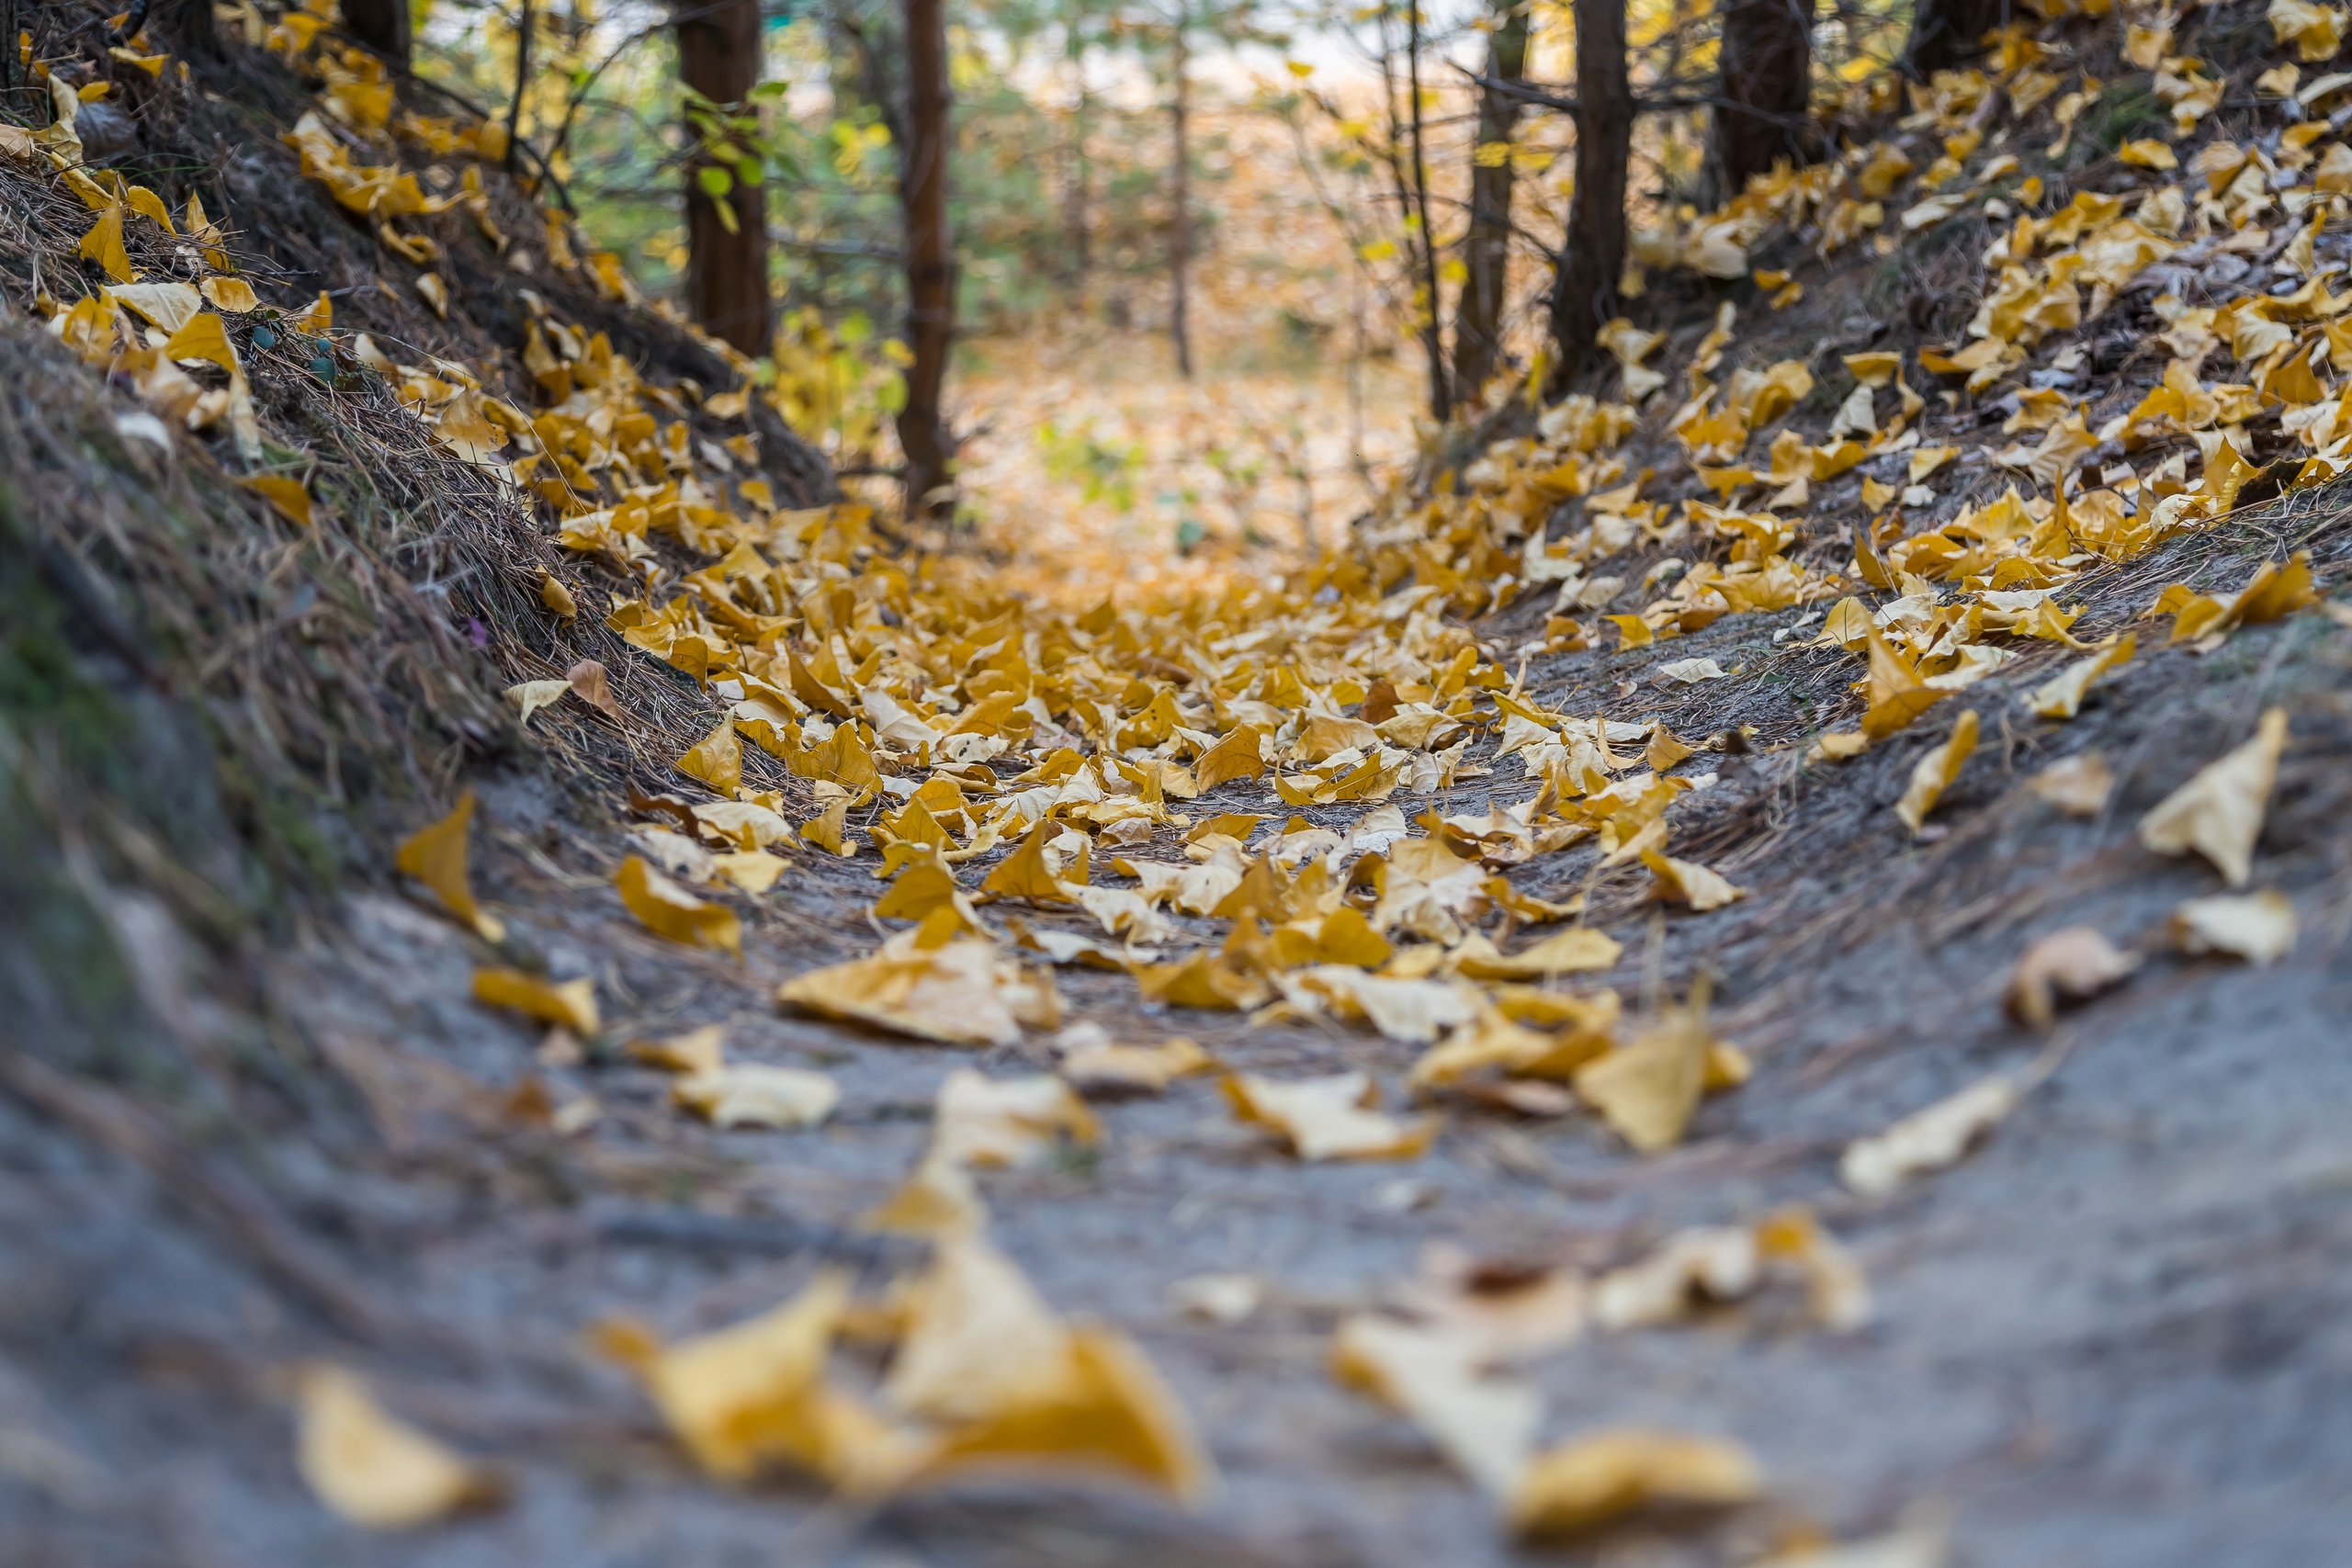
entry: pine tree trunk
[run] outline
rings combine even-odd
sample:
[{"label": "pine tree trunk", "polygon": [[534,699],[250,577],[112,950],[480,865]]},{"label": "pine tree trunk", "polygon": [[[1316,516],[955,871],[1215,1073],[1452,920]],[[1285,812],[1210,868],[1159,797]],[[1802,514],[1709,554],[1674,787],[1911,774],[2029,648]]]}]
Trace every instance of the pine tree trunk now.
[{"label": "pine tree trunk", "polygon": [[1189,380],[1193,373],[1189,330],[1189,279],[1192,231],[1190,217],[1189,164],[1188,11],[1180,6],[1172,42],[1171,148],[1171,211],[1169,252],[1172,290],[1170,329],[1180,375]]},{"label": "pine tree trunk", "polygon": [[943,0],[905,0],[909,131],[901,150],[900,192],[904,216],[909,299],[907,338],[913,358],[907,375],[907,401],[897,419],[905,464],[907,516],[952,514],[950,449],[942,411],[942,395],[954,328],[954,269],[948,206],[951,107]]},{"label": "pine tree trunk", "polygon": [[409,0],[342,0],[341,13],[345,28],[357,41],[401,69],[410,63],[412,42]]},{"label": "pine tree trunk", "polygon": [[1769,172],[1777,161],[1799,164],[1817,159],[1819,149],[1808,119],[1814,0],[1725,0],[1711,159],[1724,200],[1738,196],[1752,176]]},{"label": "pine tree trunk", "polygon": [[2008,25],[2015,8],[2010,0],[1917,0],[1903,62],[1905,73],[1919,79],[1960,64],[1981,54],[1980,40],[1985,33]]},{"label": "pine tree trunk", "polygon": [[1574,187],[1564,245],[1557,262],[1550,314],[1554,358],[1546,389],[1557,396],[1593,356],[1598,331],[1617,313],[1617,284],[1624,267],[1625,196],[1633,114],[1625,44],[1624,0],[1576,0],[1576,85],[1578,106]]},{"label": "pine tree trunk", "polygon": [[[715,337],[751,355],[765,353],[771,344],[763,186],[736,179],[727,196],[715,200],[700,186],[699,173],[707,161],[698,157],[689,162],[684,185],[688,236],[688,310],[693,321]],[[749,95],[760,77],[762,38],[758,0],[701,0],[675,26],[683,84],[725,109],[750,113]],[[723,200],[733,219],[731,226],[719,210]]]},{"label": "pine tree trunk", "polygon": [[[1466,270],[1456,308],[1453,347],[1455,392],[1465,400],[1476,396],[1498,369],[1510,237],[1514,172],[1508,155],[1492,164],[1474,163],[1471,180],[1471,214],[1464,257]],[[1489,36],[1486,76],[1498,81],[1523,81],[1530,28],[1523,5],[1503,0]],[[1478,149],[1509,144],[1520,116],[1520,102],[1491,85],[1481,91],[1476,138]]]}]

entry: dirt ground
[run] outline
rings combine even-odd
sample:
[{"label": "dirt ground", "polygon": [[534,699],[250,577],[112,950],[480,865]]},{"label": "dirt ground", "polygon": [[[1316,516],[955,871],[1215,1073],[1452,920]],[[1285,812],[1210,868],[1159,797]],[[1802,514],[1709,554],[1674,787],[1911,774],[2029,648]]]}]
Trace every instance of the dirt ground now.
[{"label": "dirt ground", "polygon": [[[985,1177],[997,1236],[1062,1310],[1125,1326],[1172,1380],[1223,1475],[1197,1517],[1106,1492],[990,1485],[858,1513],[787,1485],[727,1491],[688,1470],[624,1377],[578,1347],[584,1324],[624,1310],[677,1335],[770,1305],[829,1259],[881,1278],[908,1255],[854,1228],[917,1159],[938,1080],[957,1065],[1016,1071],[1046,1058],[914,1046],[778,1011],[773,987],[796,970],[871,950],[869,863],[817,856],[757,905],[742,964],[660,943],[624,916],[610,887],[624,824],[527,765],[483,782],[486,897],[554,974],[598,976],[614,1041],[723,1021],[736,1059],[823,1066],[842,1082],[843,1111],[820,1132],[714,1132],[671,1111],[661,1075],[614,1057],[548,1066],[534,1032],[465,999],[477,942],[388,886],[351,892],[335,921],[261,956],[270,1026],[257,1038],[212,1015],[161,937],[141,983],[190,1052],[257,1052],[314,1114],[301,1130],[220,1142],[82,1082],[14,1066],[0,1127],[0,1554],[25,1565],[268,1562],[1352,1563],[1736,1562],[1807,1526],[1848,1535],[1949,1507],[1964,1564],[2311,1564],[2335,1560],[2352,1471],[2352,1148],[2343,1134],[2352,924],[2352,629],[2315,615],[2239,633],[2216,653],[2144,656],[2063,728],[2009,705],[2041,672],[2023,662],[1970,692],[1988,737],[1940,814],[1947,831],[1916,847],[1887,808],[1939,722],[1842,766],[1800,761],[1849,679],[1834,656],[1772,646],[1790,615],[1727,618],[1676,647],[1740,672],[1672,696],[1646,679],[1656,649],[1542,660],[1530,690],[1560,710],[1662,715],[1681,734],[1753,724],[1753,751],[1684,763],[1719,773],[1687,821],[1688,842],[1753,895],[1723,912],[1659,916],[1623,873],[1590,884],[1595,921],[1624,942],[1621,991],[1713,975],[1723,1030],[1756,1058],[1753,1081],[1708,1101],[1685,1147],[1640,1160],[1591,1121],[1451,1109],[1433,1150],[1415,1163],[1302,1166],[1232,1119],[1209,1079],[1102,1107],[1103,1143],[1041,1170]],[[1768,1308],[1725,1310],[1695,1325],[1590,1337],[1529,1370],[1549,1397],[1548,1435],[1633,1422],[1736,1435],[1770,1468],[1772,1501],[1721,1519],[1653,1520],[1566,1551],[1515,1555],[1490,1512],[1408,1426],[1338,1387],[1324,1370],[1330,1327],[1411,1275],[1432,1243],[1509,1263],[1618,1260],[1679,1227],[1756,1214],[1808,1201],[1867,1268],[1878,1315],[1860,1333],[1824,1335]],[[364,1367],[394,1407],[513,1474],[511,1505],[410,1539],[359,1539],[311,1501],[292,1469],[283,1367],[327,1352]],[[2278,704],[2294,725],[2256,874],[2294,897],[2304,939],[2276,969],[2170,954],[2163,919],[2211,874],[2137,846],[2136,817]],[[2051,1054],[2057,1068],[1983,1150],[1949,1173],[1875,1204],[1842,1193],[1834,1168],[1844,1145],[1985,1074]],[[1151,1013],[1124,976],[1065,969],[1065,1000],[1125,1041],[1188,1032],[1240,1069],[1371,1069],[1397,1101],[1411,1050],[1344,1027],[1250,1027],[1231,1014]],[[2001,1013],[1999,986],[2032,937],[2085,921],[2149,955],[2132,981],[2036,1037]],[[2312,548],[2324,578],[2352,551],[2339,503],[2328,493],[2276,503],[2241,536]],[[2066,818],[2021,787],[2052,761],[2096,749],[2120,779],[2099,819]],[[1267,1281],[1266,1306],[1227,1327],[1188,1321],[1168,1294],[1185,1277],[1242,1270]],[[558,1100],[593,1094],[605,1118],[571,1137],[513,1112],[510,1092],[536,1077]],[[1524,886],[1557,897],[1588,885],[1590,850],[1552,857]],[[1491,776],[1452,791],[1448,811],[1521,798],[1532,784]],[[2224,556],[2171,566],[2233,584],[2250,563]],[[1216,806],[1271,810],[1234,784]]]}]

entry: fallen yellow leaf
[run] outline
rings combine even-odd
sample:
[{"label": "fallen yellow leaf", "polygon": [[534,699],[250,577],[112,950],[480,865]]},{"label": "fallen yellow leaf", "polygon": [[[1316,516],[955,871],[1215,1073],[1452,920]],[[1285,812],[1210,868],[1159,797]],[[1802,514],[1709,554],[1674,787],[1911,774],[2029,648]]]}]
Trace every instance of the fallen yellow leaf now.
[{"label": "fallen yellow leaf", "polygon": [[137,274],[129,258],[123,241],[123,211],[119,204],[108,202],[96,221],[79,242],[78,255],[96,261],[105,272],[120,283],[129,284],[136,281]]},{"label": "fallen yellow leaf", "polygon": [[1514,1529],[1524,1536],[1541,1537],[1579,1533],[1655,1503],[1679,1506],[1728,1506],[1752,1501],[1762,1494],[1763,1472],[1745,1449],[1726,1439],[1634,1429],[1619,1429],[1594,1434],[1559,1446],[1536,1457],[1528,1466],[1512,1496],[1510,1514]]},{"label": "fallen yellow leaf", "polygon": [[2262,715],[2256,737],[2199,771],[2143,817],[2139,828],[2141,842],[2154,852],[2177,855],[2195,850],[2220,870],[2229,886],[2244,886],[2250,877],[2252,855],[2289,732],[2285,710],[2274,706]]},{"label": "fallen yellow leaf", "polygon": [[314,1363],[300,1374],[297,1467],[319,1498],[342,1517],[374,1529],[395,1530],[424,1525],[462,1507],[495,1502],[504,1490],[498,1480],[438,1442],[385,1413],[360,1378],[340,1368]]},{"label": "fallen yellow leaf", "polygon": [[1954,781],[1975,747],[1980,727],[1979,716],[1973,709],[1963,711],[1948,739],[1921,756],[1916,764],[1907,786],[1894,810],[1916,836],[1923,830],[1926,817]]},{"label": "fallen yellow leaf", "polygon": [[2075,925],[2038,939],[2021,956],[2008,985],[2006,1001],[2014,1017],[2036,1028],[2049,1028],[2062,999],[2086,999],[2122,981],[2138,968],[2139,959],[2118,950],[2096,927]]},{"label": "fallen yellow leaf", "polygon": [[817,1125],[829,1118],[840,1102],[840,1090],[832,1078],[822,1073],[775,1066],[747,1064],[718,1066],[681,1077],[672,1088],[673,1103],[695,1112],[717,1127],[799,1128]]},{"label": "fallen yellow leaf", "polygon": [[583,977],[563,982],[551,982],[512,968],[474,970],[470,994],[484,1004],[514,1009],[546,1022],[561,1026],[584,1038],[595,1035],[601,1028],[593,979]]},{"label": "fallen yellow leaf", "polygon": [[616,874],[616,885],[625,908],[650,930],[675,942],[725,951],[741,956],[741,928],[737,915],[725,906],[700,899],[655,870],[639,855],[627,856]]},{"label": "fallen yellow leaf", "polygon": [[1849,1189],[1868,1197],[1886,1197],[1914,1177],[1951,1166],[2010,1112],[2018,1101],[2018,1087],[2007,1077],[1996,1074],[1890,1125],[1884,1132],[1850,1144],[1839,1161],[1840,1179]]},{"label": "fallen yellow leaf", "polygon": [[1283,1138],[1300,1159],[1410,1159],[1424,1154],[1437,1129],[1434,1120],[1424,1119],[1409,1124],[1367,1108],[1377,1103],[1377,1088],[1366,1073],[1353,1072],[1285,1082],[1242,1074],[1227,1075],[1221,1083],[1238,1119],[1270,1130]]},{"label": "fallen yellow leaf", "polygon": [[2293,902],[2278,891],[2267,889],[2249,896],[2219,895],[2184,901],[2174,910],[2169,927],[2177,948],[2191,954],[2227,953],[2245,959],[2258,966],[2266,966],[2288,955],[2296,944],[2298,923]]},{"label": "fallen yellow leaf", "polygon": [[468,864],[469,823],[475,807],[474,792],[469,787],[447,816],[401,840],[396,854],[396,869],[425,885],[450,912],[469,924],[485,940],[494,942],[504,939],[503,924],[479,906],[470,888]]}]

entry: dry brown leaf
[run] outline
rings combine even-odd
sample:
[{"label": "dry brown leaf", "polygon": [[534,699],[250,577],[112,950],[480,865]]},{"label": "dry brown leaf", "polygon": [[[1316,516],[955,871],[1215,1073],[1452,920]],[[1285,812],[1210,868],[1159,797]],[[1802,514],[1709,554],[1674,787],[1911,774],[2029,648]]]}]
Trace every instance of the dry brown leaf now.
[{"label": "dry brown leaf", "polygon": [[2119,951],[2096,927],[2075,925],[2049,934],[2033,942],[2020,958],[2006,990],[2008,1010],[2021,1021],[2041,1030],[2051,1026],[2061,1002],[2086,1000],[2122,981],[2139,967],[2139,958]]},{"label": "dry brown leaf", "polygon": [[496,1501],[504,1490],[496,1478],[383,1410],[358,1376],[332,1365],[313,1364],[302,1370],[298,1385],[300,1416],[296,1463],[305,1481],[323,1503],[346,1520],[379,1530],[405,1529],[431,1522],[460,1508]]},{"label": "dry brown leaf", "polygon": [[2252,856],[2289,731],[2285,710],[2273,706],[2262,716],[2256,737],[2204,768],[2149,812],[2139,824],[2140,841],[2155,852],[2177,855],[2193,850],[2206,856],[2232,887],[2243,886],[2250,879]]},{"label": "dry brown leaf", "polygon": [[2105,808],[2115,784],[2114,775],[2101,756],[2094,752],[2061,761],[2037,775],[2029,786],[2034,794],[2068,815],[2086,819],[2098,817]]}]

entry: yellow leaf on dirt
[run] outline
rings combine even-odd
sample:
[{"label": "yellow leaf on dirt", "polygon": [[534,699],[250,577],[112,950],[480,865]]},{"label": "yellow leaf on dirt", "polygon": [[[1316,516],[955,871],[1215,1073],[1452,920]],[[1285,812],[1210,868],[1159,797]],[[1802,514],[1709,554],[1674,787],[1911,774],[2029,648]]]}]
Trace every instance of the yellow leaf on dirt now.
[{"label": "yellow leaf on dirt", "polygon": [[448,312],[448,297],[446,285],[436,274],[425,273],[416,278],[414,286],[418,293],[439,318],[446,320]]},{"label": "yellow leaf on dirt", "polygon": [[1213,746],[1203,752],[1193,765],[1196,790],[1204,794],[1221,784],[1242,778],[1258,781],[1267,770],[1260,748],[1264,732],[1250,724],[1238,725]]},{"label": "yellow leaf on dirt", "polygon": [[198,311],[171,335],[162,350],[166,357],[175,361],[195,360],[210,363],[234,375],[242,374],[239,358],[229,340],[220,316],[209,311]]},{"label": "yellow leaf on dirt", "polygon": [[277,475],[258,475],[243,478],[239,482],[245,488],[263,497],[277,511],[298,525],[310,527],[313,517],[311,498],[302,481],[289,476]]},{"label": "yellow leaf on dirt", "polygon": [[1059,1077],[1037,1074],[995,1080],[969,1068],[958,1068],[943,1079],[935,1099],[931,1152],[933,1156],[969,1167],[1012,1168],[1033,1165],[1046,1157],[1060,1138],[1089,1146],[1100,1141],[1100,1123],[1069,1085]]},{"label": "yellow leaf on dirt", "polygon": [[1670,1010],[1667,1018],[1640,1031],[1629,1044],[1607,1053],[1578,1070],[1572,1080],[1577,1092],[1640,1153],[1656,1153],[1678,1143],[1699,1102],[1707,1077],[1708,1044],[1703,985],[1687,1005]]},{"label": "yellow leaf on dirt", "polygon": [[576,617],[579,613],[579,604],[566,585],[549,572],[543,570],[540,589],[541,602],[550,612],[567,620]]},{"label": "yellow leaf on dirt", "polygon": [[1133,1046],[1106,1042],[1082,1045],[1064,1053],[1058,1068],[1064,1077],[1083,1091],[1161,1093],[1175,1078],[1211,1069],[1216,1064],[1207,1052],[1188,1037],[1175,1036],[1157,1046]]},{"label": "yellow leaf on dirt", "polygon": [[1049,819],[1040,818],[1017,850],[990,872],[981,884],[981,893],[991,897],[1020,897],[1035,901],[1067,903],[1073,901],[1074,892],[1058,879],[1046,856],[1046,842],[1063,830]]},{"label": "yellow leaf on dirt", "polygon": [[2093,752],[2061,761],[2037,775],[2028,787],[2037,795],[2066,814],[2086,819],[2098,817],[2105,808],[2115,784],[2113,773],[2099,754]]},{"label": "yellow leaf on dirt", "polygon": [[2136,636],[2127,634],[2089,656],[2068,666],[2066,670],[2028,694],[2028,705],[2038,716],[2063,721],[2076,716],[2081,705],[2094,683],[2106,674],[2129,663],[2136,652]]},{"label": "yellow leaf on dirt", "polygon": [[616,874],[616,885],[624,906],[646,927],[661,936],[682,944],[719,950],[741,956],[741,931],[739,918],[726,906],[700,899],[652,868],[641,856],[627,856]]},{"label": "yellow leaf on dirt", "polygon": [[1351,906],[1343,906],[1324,916],[1316,932],[1312,956],[1315,963],[1342,964],[1371,969],[1386,963],[1394,952],[1393,945],[1374,930],[1363,912]]},{"label": "yellow leaf on dirt", "polygon": [[1456,1028],[1445,1040],[1424,1054],[1411,1068],[1410,1082],[1417,1089],[1447,1087],[1490,1070],[1516,1077],[1564,1079],[1611,1049],[1621,1005],[1615,992],[1603,990],[1589,999],[1540,991],[1544,1016],[1511,1017],[1517,999],[1506,997],[1501,1006],[1484,1009],[1475,1020]]},{"label": "yellow leaf on dirt", "polygon": [[1436,1122],[1426,1118],[1410,1124],[1368,1108],[1377,1103],[1377,1088],[1367,1074],[1355,1072],[1283,1082],[1246,1075],[1227,1075],[1221,1085],[1238,1120],[1264,1127],[1283,1138],[1300,1159],[1408,1159],[1420,1156],[1435,1134]]},{"label": "yellow leaf on dirt", "polygon": [[504,1490],[498,1481],[443,1445],[384,1412],[361,1379],[340,1368],[313,1363],[300,1373],[297,1466],[317,1496],[343,1518],[371,1529],[394,1531],[430,1523],[458,1509],[496,1501]]},{"label": "yellow leaf on dirt", "polygon": [[1880,740],[1907,726],[1946,694],[1924,683],[1910,662],[1874,630],[1869,636],[1869,672],[1866,683],[1866,710],[1861,725],[1861,733],[1871,740]]},{"label": "yellow leaf on dirt", "polygon": [[538,710],[554,703],[573,689],[567,680],[550,679],[519,683],[505,690],[504,695],[516,705],[519,711],[518,723],[527,726],[529,719]]},{"label": "yellow leaf on dirt", "polygon": [[730,717],[722,719],[712,731],[674,762],[679,771],[700,781],[723,797],[732,797],[742,779],[742,754],[741,742]]},{"label": "yellow leaf on dirt", "polygon": [[1886,1197],[1914,1177],[1951,1166],[2015,1108],[2019,1097],[2018,1086],[2008,1077],[1996,1074],[1890,1125],[1884,1132],[1850,1144],[1840,1159],[1839,1178],[1849,1190],[1867,1197]]},{"label": "yellow leaf on dirt", "polygon": [[815,1279],[797,1297],[753,1319],[665,1348],[645,1326],[625,1320],[606,1320],[591,1330],[592,1344],[632,1370],[674,1434],[708,1472],[726,1480],[747,1480],[769,1463],[786,1462],[843,1484],[870,1484],[896,1475],[920,1450],[920,1444],[825,1381],[825,1363],[848,1301],[848,1281],[836,1270]]},{"label": "yellow leaf on dirt", "polygon": [[121,284],[134,283],[138,276],[130,260],[123,241],[123,211],[119,204],[108,202],[96,221],[79,242],[78,255],[96,261],[107,275]]},{"label": "yellow leaf on dirt", "polygon": [[1600,617],[1615,625],[1621,632],[1620,650],[1649,646],[1656,638],[1651,627],[1638,615],[1611,615]]},{"label": "yellow leaf on dirt", "polygon": [[181,282],[125,285],[106,290],[107,296],[168,334],[178,331],[202,307],[203,298],[194,287]]},{"label": "yellow leaf on dirt", "polygon": [[401,840],[396,854],[396,869],[426,886],[450,912],[469,925],[487,941],[498,942],[505,936],[503,923],[481,908],[470,890],[468,864],[469,825],[476,803],[472,789],[463,791],[456,807],[446,817]]},{"label": "yellow leaf on dirt", "polygon": [[229,276],[214,276],[204,279],[200,287],[203,298],[220,310],[235,314],[249,313],[261,309],[261,302],[251,286],[242,279]]},{"label": "yellow leaf on dirt", "polygon": [[1926,818],[1957,777],[1976,746],[1980,726],[1979,715],[1973,709],[1962,712],[1948,739],[1919,757],[1905,792],[1894,808],[1915,836],[1922,830]]},{"label": "yellow leaf on dirt", "polygon": [[1461,1337],[1364,1314],[1343,1319],[1331,1343],[1330,1366],[1335,1380],[1411,1418],[1455,1467],[1489,1496],[1508,1499],[1526,1470],[1542,1415],[1541,1395],[1525,1380],[1484,1377],[1476,1364],[1476,1347]]},{"label": "yellow leaf on dirt", "polygon": [[1657,897],[1685,904],[1695,912],[1708,912],[1745,897],[1747,893],[1710,868],[1697,863],[1667,856],[1656,849],[1645,849],[1639,857],[1657,879]]},{"label": "yellow leaf on dirt", "polygon": [[2292,901],[2274,889],[2245,896],[2220,895],[2188,900],[2177,907],[2168,924],[2176,947],[2190,954],[2222,953],[2244,958],[2258,966],[2267,966],[2290,953],[2298,935],[2297,917]]},{"label": "yellow leaf on dirt", "polygon": [[687,1075],[717,1073],[724,1066],[724,1026],[714,1023],[659,1041],[632,1041],[626,1048],[626,1054],[634,1059],[663,1070]]},{"label": "yellow leaf on dirt", "polygon": [[718,1066],[684,1077],[672,1086],[673,1103],[695,1112],[715,1126],[724,1128],[746,1126],[791,1129],[820,1125],[840,1104],[840,1089],[832,1078],[822,1073],[777,1066],[747,1064]]},{"label": "yellow leaf on dirt", "polygon": [[2124,141],[2118,147],[2118,157],[2121,163],[2163,172],[2178,168],[2178,161],[2171,147],[2161,141],[2150,137]]},{"label": "yellow leaf on dirt", "polygon": [[1694,749],[1676,738],[1661,721],[1654,727],[1643,754],[1645,764],[1655,773],[1666,773],[1694,753]]},{"label": "yellow leaf on dirt", "polygon": [[2205,767],[2149,812],[2140,823],[2139,837],[2145,847],[2159,853],[2179,855],[2193,850],[2206,856],[2232,887],[2244,886],[2251,875],[2251,860],[2288,734],[2288,720],[2284,709],[2273,706],[2261,716],[2256,737]]},{"label": "yellow leaf on dirt", "polygon": [[1059,1003],[1049,977],[1026,972],[986,941],[959,938],[930,950],[895,940],[874,956],[807,972],[781,985],[778,1001],[820,1014],[865,1023],[916,1038],[966,1045],[1008,1045],[1019,1043],[1023,1026],[1050,1029],[1059,1021]]},{"label": "yellow leaf on dirt", "polygon": [[823,811],[801,824],[797,831],[800,838],[842,858],[854,858],[858,852],[858,844],[847,837],[846,815],[851,804],[851,796],[837,794],[828,803]]},{"label": "yellow leaf on dirt", "polygon": [[1555,1447],[1531,1461],[1510,1502],[1511,1525],[1522,1536],[1540,1537],[1578,1534],[1654,1504],[1679,1507],[1735,1506],[1755,1500],[1763,1490],[1763,1472],[1745,1449],[1726,1439],[1634,1429],[1603,1431]]},{"label": "yellow leaf on dirt", "polygon": [[1602,931],[1579,926],[1557,932],[1515,953],[1464,957],[1456,965],[1458,973],[1477,979],[1542,979],[1570,973],[1606,970],[1615,965],[1623,953],[1622,945]]},{"label": "yellow leaf on dirt", "polygon": [[561,1026],[584,1038],[595,1035],[601,1028],[593,979],[582,977],[557,983],[511,968],[475,969],[470,990],[474,998],[488,1005],[514,1009],[540,1021]]},{"label": "yellow leaf on dirt", "polygon": [[2034,942],[2020,957],[2005,993],[2009,1011],[2021,1021],[2036,1028],[2049,1028],[2062,1001],[2088,999],[2125,979],[2139,967],[2140,959],[2117,949],[2096,927],[2077,926],[2059,930]]}]

